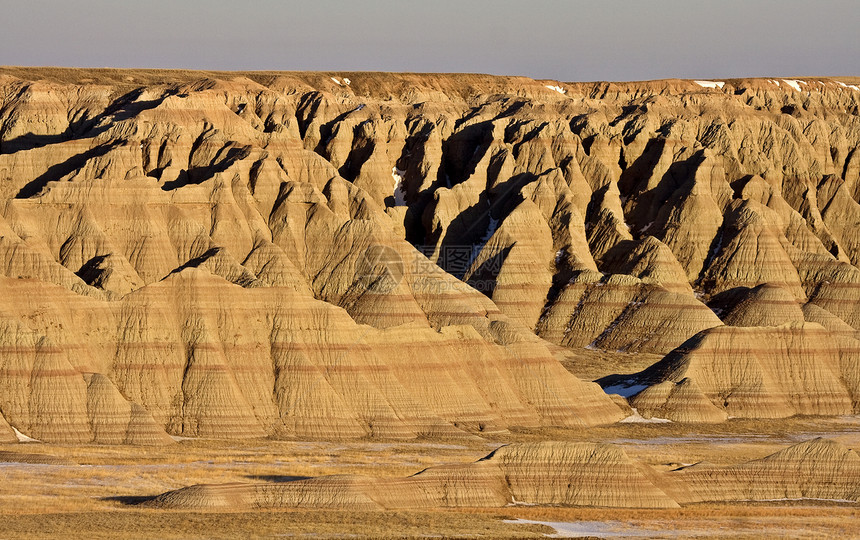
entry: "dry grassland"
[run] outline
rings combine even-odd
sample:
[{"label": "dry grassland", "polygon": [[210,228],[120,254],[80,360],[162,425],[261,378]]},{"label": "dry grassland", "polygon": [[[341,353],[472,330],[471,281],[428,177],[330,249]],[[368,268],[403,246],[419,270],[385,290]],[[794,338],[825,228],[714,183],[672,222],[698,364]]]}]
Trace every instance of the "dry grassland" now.
[{"label": "dry grassland", "polygon": [[780,421],[734,420],[719,425],[623,424],[585,430],[523,430],[493,439],[414,442],[274,441],[265,439],[240,441],[184,440],[168,447],[138,448],[116,446],[19,444],[0,446],[0,450],[62,458],[76,464],[0,463],[0,519],[4,524],[2,538],[55,537],[74,530],[88,538],[157,536],[161,538],[258,536],[332,537],[351,533],[360,536],[416,536],[420,535],[510,537],[540,536],[552,530],[542,525],[504,523],[512,519],[563,522],[608,522],[659,538],[660,531],[676,529],[684,536],[763,538],[774,532],[792,537],[850,537],[860,535],[860,509],[855,505],[801,503],[697,505],[675,510],[640,510],[593,508],[511,507],[501,509],[377,512],[354,512],[291,510],[248,512],[200,512],[144,510],[132,504],[147,497],[192,484],[238,482],[284,482],[298,477],[350,473],[384,476],[407,476],[432,465],[473,462],[506,442],[538,440],[605,441],[620,445],[629,456],[660,471],[703,460],[724,465],[762,457],[797,441],[823,435],[860,449],[860,418],[795,418]]}]

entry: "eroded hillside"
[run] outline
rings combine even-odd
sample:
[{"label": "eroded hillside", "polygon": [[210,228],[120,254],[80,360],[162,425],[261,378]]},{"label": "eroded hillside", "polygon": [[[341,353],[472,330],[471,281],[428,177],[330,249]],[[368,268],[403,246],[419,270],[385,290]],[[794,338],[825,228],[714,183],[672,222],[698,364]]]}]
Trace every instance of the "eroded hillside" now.
[{"label": "eroded hillside", "polygon": [[730,416],[778,417],[796,414],[851,414],[860,411],[860,116],[860,89],[847,79],[687,81],[575,84],[473,75],[408,75],[361,73],[227,73],[0,69],[0,335],[0,428],[48,441],[167,442],[170,435],[217,437],[282,436],[414,438],[503,431],[512,426],[585,426],[615,422],[629,414],[597,386],[574,378],[557,361],[585,348],[668,355],[646,372],[603,382],[630,398],[641,413],[683,421],[721,421]]}]

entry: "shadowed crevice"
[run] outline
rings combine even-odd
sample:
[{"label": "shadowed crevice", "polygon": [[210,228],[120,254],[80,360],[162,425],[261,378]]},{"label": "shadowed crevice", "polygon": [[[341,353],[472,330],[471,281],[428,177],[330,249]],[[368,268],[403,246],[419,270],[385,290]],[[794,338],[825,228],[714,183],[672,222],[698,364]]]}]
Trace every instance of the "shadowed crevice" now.
[{"label": "shadowed crevice", "polygon": [[17,194],[15,198],[29,198],[34,196],[41,192],[44,187],[50,182],[59,180],[65,176],[84,167],[89,160],[106,155],[110,151],[120,146],[121,142],[110,142],[94,147],[87,151],[72,157],[61,163],[54,165],[49,168],[42,174],[22,187]]}]

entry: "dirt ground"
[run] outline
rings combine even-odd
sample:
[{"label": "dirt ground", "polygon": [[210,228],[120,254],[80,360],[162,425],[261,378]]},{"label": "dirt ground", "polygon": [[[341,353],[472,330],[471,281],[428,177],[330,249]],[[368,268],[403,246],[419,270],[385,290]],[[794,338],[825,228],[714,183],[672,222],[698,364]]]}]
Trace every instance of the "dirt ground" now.
[{"label": "dirt ground", "polygon": [[[59,537],[75,531],[83,538],[119,538],[338,537],[344,536],[538,537],[556,532],[567,536],[747,538],[785,537],[832,538],[860,537],[860,505],[820,503],[814,501],[696,505],[673,510],[537,507],[510,507],[499,509],[369,512],[288,510],[227,512],[144,510],[133,503],[160,493],[192,484],[238,482],[283,482],[300,477],[349,473],[404,477],[436,464],[473,462],[507,442],[544,440],[601,441],[620,445],[629,456],[660,471],[703,460],[718,464],[731,464],[762,457],[788,445],[822,435],[860,450],[860,417],[840,418],[795,418],[777,421],[733,420],[718,425],[622,424],[584,430],[559,429],[519,430],[492,438],[448,441],[277,441],[264,439],[233,441],[183,439],[167,447],[144,448],[123,446],[22,444],[0,445],[0,538]],[[517,519],[556,523],[555,527],[521,522]],[[23,453],[31,463],[19,463]]]}]

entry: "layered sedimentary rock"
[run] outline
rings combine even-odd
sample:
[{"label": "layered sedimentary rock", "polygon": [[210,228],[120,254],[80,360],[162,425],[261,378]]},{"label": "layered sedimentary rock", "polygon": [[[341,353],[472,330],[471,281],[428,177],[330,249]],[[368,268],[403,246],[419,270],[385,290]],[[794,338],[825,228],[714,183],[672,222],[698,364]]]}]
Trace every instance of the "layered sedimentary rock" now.
[{"label": "layered sedimentary rock", "polygon": [[632,276],[621,274],[604,275],[591,271],[577,272],[562,289],[552,305],[546,311],[537,328],[539,333],[549,340],[573,348],[586,347],[633,352],[666,352],[683,343],[691,334],[723,324],[715,314],[693,296],[671,291],[659,286],[649,285]]},{"label": "layered sedimentary rock", "polygon": [[[860,270],[856,229],[860,175],[859,91],[843,80],[776,81],[739,78],[712,85],[686,81],[571,84],[511,77],[354,73],[227,73],[3,68],[0,72],[0,301],[0,414],[25,435],[51,441],[167,442],[167,436],[414,436],[553,424],[582,426],[615,421],[625,414],[596,387],[574,379],[560,367],[547,340],[556,345],[666,354],[703,331],[739,344],[745,340],[722,326],[800,323],[789,296],[803,309],[803,317],[848,341],[860,326]],[[840,353],[840,368],[807,369],[792,351],[813,349],[818,330],[793,329],[793,343],[775,353],[802,382],[762,379],[772,405],[743,405],[744,415],[845,412],[857,401],[849,353]],[[665,394],[672,403],[718,404],[721,392],[744,387],[743,371],[729,369],[728,382],[715,385],[705,377]],[[714,312],[704,302],[748,288],[756,291],[732,313]],[[804,406],[791,388],[829,397]],[[776,301],[788,311],[775,317],[762,307]]]},{"label": "layered sedimentary rock", "polygon": [[[95,301],[36,283],[15,281],[6,287],[18,311],[29,312],[26,298],[63,299],[62,308],[31,322],[51,338],[18,329],[15,356],[4,356],[4,415],[25,434],[46,441],[71,440],[121,443],[165,440],[164,429],[176,435],[213,437],[300,436],[355,437],[367,435],[396,438],[455,434],[462,431],[497,431],[509,425],[587,425],[611,422],[623,416],[595,384],[580,382],[565,371],[535,336],[518,337],[501,319],[483,329],[493,341],[469,325],[432,328],[427,324],[408,324],[382,330],[356,324],[344,310],[286,288],[241,288],[201,268],[187,268],[114,302]],[[72,359],[65,351],[76,350]],[[26,386],[31,379],[39,386]]]},{"label": "layered sedimentary rock", "polygon": [[0,443],[14,443],[18,441],[18,439],[13,429],[4,418],[0,414]]},{"label": "layered sedimentary rock", "polygon": [[58,465],[73,466],[78,464],[73,461],[62,457],[45,454],[8,451],[0,451],[0,463],[36,464],[45,465]]},{"label": "layered sedimentary rock", "polygon": [[754,327],[778,326],[790,323],[801,323],[805,321],[804,313],[800,304],[787,289],[767,283],[750,289],[733,290],[735,298],[730,308],[722,315],[722,319],[725,324],[731,326]]},{"label": "layered sedimentary rock", "polygon": [[652,483],[639,467],[618,448],[606,444],[546,442],[514,444],[502,447],[476,463],[433,467],[406,478],[379,478],[349,475],[327,476],[276,484],[236,484],[191,486],[157,496],[145,504],[163,508],[218,508],[273,507],[373,509],[434,508],[447,507],[497,507],[514,504],[664,508],[677,507],[677,503]]},{"label": "layered sedimentary rock", "polygon": [[584,443],[546,443],[508,445],[498,450],[490,457],[489,462],[497,462],[504,473],[515,501],[545,505],[550,504],[594,506],[618,506],[662,508],[676,506],[660,489],[653,485],[643,472],[620,448],[606,444]]},{"label": "layered sedimentary rock", "polygon": [[788,447],[766,457],[730,466],[719,466],[702,462],[661,473],[629,458],[621,449],[608,444],[560,442],[518,443],[502,447],[485,458],[473,463],[432,467],[412,476],[395,478],[352,475],[325,476],[279,483],[194,485],[155,496],[143,502],[145,506],[173,509],[308,508],[323,509],[379,510],[460,507],[500,507],[520,504],[535,505],[638,508],[676,508],[682,505],[706,502],[780,501],[809,499],[848,502],[860,501],[860,458],[855,451],[835,441],[818,438]]},{"label": "layered sedimentary rock", "polygon": [[626,376],[610,376],[600,381],[605,387],[628,389],[631,396],[629,402],[645,417],[657,417],[680,421],[707,422],[720,421],[730,417],[782,418],[798,414],[817,415],[833,415],[856,414],[860,409],[860,340],[830,331],[818,324],[801,322],[774,327],[719,327],[699,333],[654,365],[639,373]]},{"label": "layered sedimentary rock", "polygon": [[764,458],[729,467],[720,467],[705,463],[699,463],[668,474],[682,486],[675,495],[681,503],[712,501],[772,501],[804,499],[847,501],[860,501],[860,456],[854,451],[835,441],[819,438],[781,450]]}]

